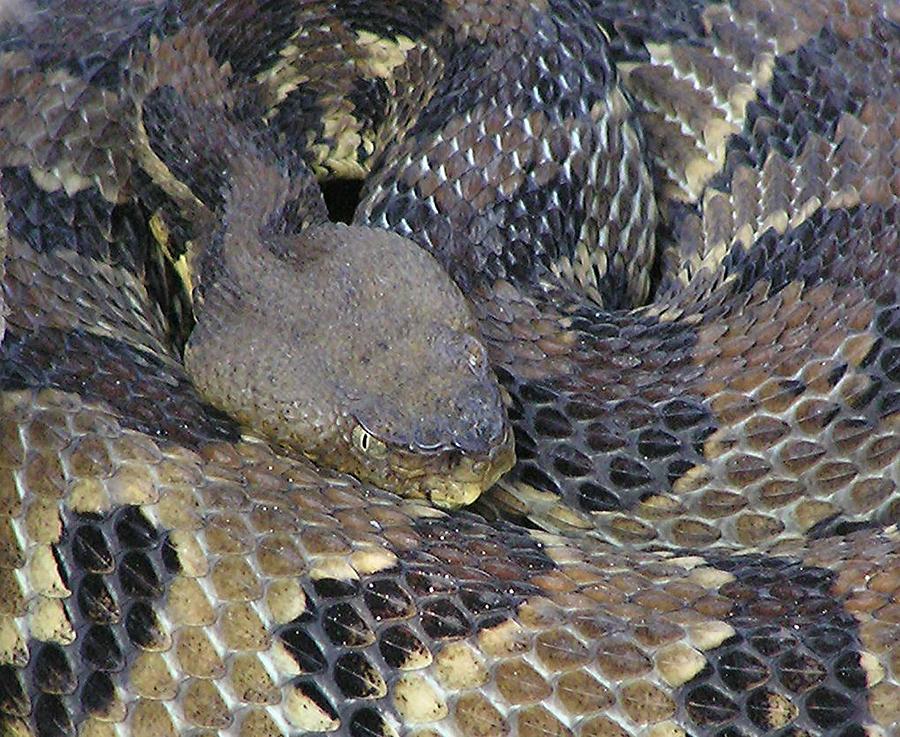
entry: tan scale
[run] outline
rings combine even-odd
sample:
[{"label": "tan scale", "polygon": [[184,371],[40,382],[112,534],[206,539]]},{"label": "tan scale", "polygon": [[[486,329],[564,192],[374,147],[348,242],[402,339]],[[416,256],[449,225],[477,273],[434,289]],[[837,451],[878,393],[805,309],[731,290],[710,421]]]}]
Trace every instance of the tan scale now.
[{"label": "tan scale", "polygon": [[[130,430],[128,412],[63,390],[10,392],[1,399],[16,431],[0,434],[0,664],[22,668],[32,641],[59,642],[75,653],[81,636],[60,605],[69,593],[49,549],[65,540],[64,519],[73,512],[115,515],[124,502],[167,541],[180,564],[151,610],[158,618],[144,652],[132,650],[115,698],[81,727],[83,735],[210,735],[219,730],[248,737],[349,729],[295,684],[312,681],[278,633],[295,620],[332,605],[317,589],[334,580],[353,590],[342,601],[365,613],[367,585],[381,582],[406,587],[413,572],[438,571],[431,592],[413,597],[387,626],[408,636],[409,649],[395,665],[375,657],[376,641],[360,645],[371,707],[386,735],[591,735],[598,737],[685,737],[682,705],[693,680],[746,625],[729,621],[744,570],[721,571],[711,562],[738,541],[834,574],[828,600],[852,615],[861,645],[867,736],[889,735],[897,722],[897,531],[885,527],[811,541],[802,534],[838,509],[884,521],[897,506],[896,423],[890,419],[858,427],[849,408],[873,386],[863,364],[875,340],[876,305],[854,293],[797,283],[775,296],[755,291],[726,332],[703,324],[695,364],[711,366],[701,390],[723,431],[705,439],[705,463],[680,478],[674,490],[645,497],[637,520],[620,511],[601,515],[594,537],[523,533],[524,539],[464,515],[451,517],[275,452],[259,440],[206,439],[195,446]],[[695,97],[684,97],[678,115],[689,115],[700,144],[672,146],[683,178],[694,183],[706,214],[684,259],[692,273],[717,269],[734,243],[756,240],[760,221],[779,229],[799,227],[819,209],[889,202],[893,195],[884,156],[867,157],[866,150],[888,146],[886,105],[879,100],[839,123],[839,141],[807,142],[806,156],[829,149],[821,187],[808,162],[770,155],[764,172],[735,172],[734,196],[705,188],[707,152],[719,157],[726,123],[737,125],[754,91],[737,78],[769,85],[776,55],[790,53],[827,23],[839,34],[868,33],[865,19],[836,17],[837,2],[814,3],[793,13],[757,14],[770,3],[750,0],[735,7],[719,4],[701,11],[720,58],[674,47],[653,50],[655,62],[679,71],[673,91],[722,73],[728,82],[711,94],[713,112],[697,109]],[[102,273],[121,280],[120,272],[30,251],[15,241],[4,284],[21,322],[26,298],[51,292],[55,273],[68,281],[61,295],[47,295],[47,318],[65,329],[90,325],[97,313],[108,317],[102,333],[170,360],[150,344],[162,334],[141,326],[128,307],[115,317],[104,301],[123,292],[139,308],[146,298],[122,280],[111,293],[100,288]],[[544,378],[548,366],[569,368],[578,333],[553,334],[568,318],[544,313],[524,299],[492,307],[531,340],[516,347],[531,379]],[[484,621],[443,638],[426,634],[422,610],[436,601],[458,608],[459,587],[468,592],[487,582],[492,593],[525,584],[532,593]],[[596,526],[590,515],[553,509],[554,500],[533,487],[509,501],[523,511],[540,504],[569,533]],[[485,43],[524,15],[518,2],[495,10],[489,3],[463,5],[465,13],[491,12],[492,32],[477,28],[474,37]],[[770,689],[764,718],[774,729],[791,729],[799,708]],[[407,51],[374,37],[366,64],[392,74]],[[690,545],[692,555],[606,544],[600,536],[636,543]],[[49,176],[37,175],[38,184],[81,186],[65,161]],[[510,161],[528,150],[518,125],[505,140]],[[328,135],[341,138],[346,123],[339,106],[329,108]],[[330,663],[347,651],[315,634]],[[497,191],[512,193],[525,180],[512,170]],[[676,306],[659,311],[669,321],[698,318]],[[834,386],[830,380],[837,359],[849,362],[847,374]],[[593,261],[603,271],[621,264],[598,254]],[[115,173],[102,191],[120,193],[121,175]],[[332,699],[335,677],[328,669],[320,675]],[[476,179],[461,173],[458,187],[470,193]],[[89,284],[81,302],[63,292]],[[360,142],[349,133],[337,158]],[[453,202],[452,186],[433,201]],[[820,314],[824,328],[810,328],[810,316]],[[823,419],[837,406],[842,412],[830,425]],[[452,170],[465,158],[450,156],[444,164]],[[590,280],[584,250],[577,266]],[[28,733],[15,716],[12,734]],[[714,71],[721,58],[734,74]],[[772,349],[777,340],[802,351]],[[798,396],[787,382],[806,384]]]},{"label": "tan scale", "polygon": [[300,729],[312,732],[332,732],[340,728],[340,720],[323,710],[321,706],[299,689],[294,687],[288,687],[284,696],[283,710],[286,718],[290,724]]},{"label": "tan scale", "polygon": [[482,658],[467,642],[452,642],[445,645],[435,657],[434,664],[434,670],[436,678],[443,688],[450,691],[458,691],[464,689],[477,688],[488,682],[489,674]]}]

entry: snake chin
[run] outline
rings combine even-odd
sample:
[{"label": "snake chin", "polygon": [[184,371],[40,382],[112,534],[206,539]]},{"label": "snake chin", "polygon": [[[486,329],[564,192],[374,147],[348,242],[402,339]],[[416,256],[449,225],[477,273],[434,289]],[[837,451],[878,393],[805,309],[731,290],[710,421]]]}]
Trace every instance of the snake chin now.
[{"label": "snake chin", "polygon": [[351,433],[353,452],[339,457],[312,457],[317,463],[336,468],[409,499],[422,499],[441,509],[454,510],[471,504],[515,465],[515,449],[513,432],[508,424],[504,423],[501,434],[477,451],[460,449],[456,444],[427,449],[390,446],[357,424]]}]

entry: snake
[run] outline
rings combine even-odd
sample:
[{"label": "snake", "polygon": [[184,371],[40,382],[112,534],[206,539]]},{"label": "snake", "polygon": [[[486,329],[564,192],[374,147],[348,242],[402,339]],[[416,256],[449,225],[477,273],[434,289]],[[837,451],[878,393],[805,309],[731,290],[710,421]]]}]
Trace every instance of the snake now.
[{"label": "snake", "polygon": [[14,737],[220,735],[715,737],[784,736],[887,737],[900,730],[900,249],[898,245],[900,16],[894,4],[865,0],[460,0],[10,0],[0,8],[0,733]]}]

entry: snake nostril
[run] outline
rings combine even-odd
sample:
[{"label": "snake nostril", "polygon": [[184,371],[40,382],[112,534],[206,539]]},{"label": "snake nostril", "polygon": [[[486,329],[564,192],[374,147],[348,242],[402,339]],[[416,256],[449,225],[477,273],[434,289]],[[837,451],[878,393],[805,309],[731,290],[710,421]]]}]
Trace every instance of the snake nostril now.
[{"label": "snake nostril", "polygon": [[458,428],[455,445],[465,452],[487,452],[502,441],[506,424],[504,411],[497,392],[494,387],[487,386],[473,388],[456,401],[456,423]]}]

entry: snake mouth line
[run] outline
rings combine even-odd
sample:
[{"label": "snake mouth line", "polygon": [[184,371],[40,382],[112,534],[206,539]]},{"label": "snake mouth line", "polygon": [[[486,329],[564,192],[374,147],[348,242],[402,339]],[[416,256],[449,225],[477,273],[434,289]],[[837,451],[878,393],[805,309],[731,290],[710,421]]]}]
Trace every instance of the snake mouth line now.
[{"label": "snake mouth line", "polygon": [[500,441],[488,454],[468,455],[458,450],[446,451],[434,457],[434,464],[426,464],[407,478],[408,496],[424,498],[440,509],[453,510],[470,505],[486,490],[499,480],[515,464],[515,449],[514,438],[511,428],[507,427]]},{"label": "snake mouth line", "polygon": [[886,0],[716,0],[257,2],[205,0],[0,3],[0,736],[287,734],[626,737],[782,735],[889,736],[900,723],[900,174],[899,17]]}]

